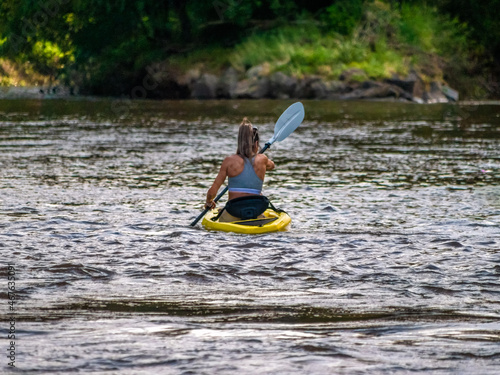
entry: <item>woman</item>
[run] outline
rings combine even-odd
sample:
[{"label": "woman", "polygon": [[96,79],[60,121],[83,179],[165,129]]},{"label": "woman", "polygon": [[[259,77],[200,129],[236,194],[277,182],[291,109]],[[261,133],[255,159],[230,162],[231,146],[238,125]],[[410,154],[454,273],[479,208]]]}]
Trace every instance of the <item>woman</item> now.
[{"label": "woman", "polygon": [[[253,127],[249,120],[245,117],[240,125],[238,135],[238,144],[236,154],[228,156],[224,159],[217,176],[212,186],[207,193],[205,208],[209,208],[213,209],[216,205],[214,200],[220,187],[228,176],[228,181],[229,201],[239,198],[245,197],[260,196],[266,171],[274,169],[275,165],[273,161],[263,154],[258,154],[259,148],[259,136],[258,129]],[[221,222],[229,222],[241,219],[224,210],[218,220]]]}]

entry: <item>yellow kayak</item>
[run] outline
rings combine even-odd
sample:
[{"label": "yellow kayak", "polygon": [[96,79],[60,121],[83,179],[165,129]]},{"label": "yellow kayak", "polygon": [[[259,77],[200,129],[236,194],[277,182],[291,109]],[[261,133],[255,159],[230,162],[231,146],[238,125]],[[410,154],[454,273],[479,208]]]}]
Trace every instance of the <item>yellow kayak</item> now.
[{"label": "yellow kayak", "polygon": [[263,213],[266,218],[261,218],[245,220],[241,220],[233,222],[223,222],[213,221],[212,219],[216,217],[218,213],[218,209],[210,210],[203,218],[202,225],[209,230],[213,230],[249,234],[259,234],[286,230],[291,222],[290,216],[285,211],[276,211],[270,208]]}]

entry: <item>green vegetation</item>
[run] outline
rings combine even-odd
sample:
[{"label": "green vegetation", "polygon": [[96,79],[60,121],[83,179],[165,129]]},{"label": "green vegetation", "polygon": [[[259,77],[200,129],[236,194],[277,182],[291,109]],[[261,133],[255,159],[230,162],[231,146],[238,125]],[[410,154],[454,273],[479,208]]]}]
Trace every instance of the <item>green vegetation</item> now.
[{"label": "green vegetation", "polygon": [[[230,64],[239,71],[244,71],[253,66],[266,64],[269,72],[279,71],[300,77],[310,74],[318,75],[330,79],[336,79],[345,69],[356,68],[364,70],[369,76],[375,79],[387,78],[396,75],[405,76],[413,68],[429,79],[440,79],[444,68],[448,65],[456,64],[463,69],[467,67],[469,42],[466,26],[449,16],[438,13],[436,9],[423,5],[404,4],[399,11],[392,9],[389,4],[379,1],[374,1],[363,4],[360,20],[357,24],[350,22],[353,26],[346,35],[335,31],[329,24],[320,24],[311,18],[298,20],[293,24],[266,31],[255,32],[233,47],[224,52],[220,50],[210,58],[210,52],[188,54],[186,58],[178,60],[180,65],[187,66],[200,65],[209,70]],[[348,31],[343,23],[340,31]],[[219,61],[215,66],[210,61]]]},{"label": "green vegetation", "polygon": [[309,74],[316,74],[331,79],[338,78],[341,72],[351,67],[355,67],[363,69],[371,76],[375,78],[387,77],[392,73],[407,73],[404,56],[397,51],[388,49],[384,39],[377,40],[373,51],[368,42],[358,35],[345,36],[331,33],[322,33],[319,27],[312,24],[307,24],[299,27],[288,27],[258,35],[252,36],[237,46],[228,55],[230,64],[240,71],[249,67],[265,63],[270,64],[270,71],[279,71],[297,76],[303,76]]},{"label": "green vegetation", "polygon": [[[424,0],[401,1],[363,0],[217,0],[213,1],[191,0],[88,0],[4,0],[0,5],[0,85],[26,85],[58,81],[68,85],[78,85],[84,93],[121,95],[144,77],[147,67],[156,62],[165,62],[178,72],[193,69],[219,73],[230,65],[242,73],[250,67],[263,64],[269,73],[279,71],[299,77],[314,75],[337,80],[342,71],[351,68],[363,69],[374,80],[398,75],[403,78],[413,69],[429,80],[445,80],[463,92],[476,96],[485,77],[500,69],[500,20],[495,13],[500,4],[500,0],[437,0],[432,7]],[[494,86],[482,88],[482,95],[493,95]]]}]

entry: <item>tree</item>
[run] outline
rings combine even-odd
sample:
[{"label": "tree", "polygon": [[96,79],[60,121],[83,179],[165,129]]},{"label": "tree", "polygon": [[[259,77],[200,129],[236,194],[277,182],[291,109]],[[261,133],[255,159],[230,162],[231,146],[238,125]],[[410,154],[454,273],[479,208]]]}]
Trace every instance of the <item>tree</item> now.
[{"label": "tree", "polygon": [[454,16],[457,16],[462,22],[466,22],[472,29],[472,36],[488,50],[492,53],[499,65],[500,63],[500,18],[497,13],[500,8],[500,0],[484,0],[480,1],[472,0],[439,0],[438,2],[440,9]]}]

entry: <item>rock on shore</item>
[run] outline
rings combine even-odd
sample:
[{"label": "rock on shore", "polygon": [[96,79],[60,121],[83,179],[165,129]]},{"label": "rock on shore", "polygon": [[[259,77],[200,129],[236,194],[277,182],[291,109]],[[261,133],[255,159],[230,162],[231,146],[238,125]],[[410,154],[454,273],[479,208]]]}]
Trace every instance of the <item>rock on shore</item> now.
[{"label": "rock on shore", "polygon": [[[195,74],[191,71],[182,76],[169,75],[171,82],[161,85],[171,86],[174,82],[176,86],[183,87],[187,98],[202,99],[287,99],[291,98],[306,99],[340,100],[385,99],[409,101],[420,103],[441,103],[459,100],[458,93],[441,82],[435,81],[426,83],[416,72],[411,72],[406,78],[395,77],[381,81],[371,80],[365,72],[359,69],[350,69],[343,72],[337,80],[326,80],[317,76],[307,76],[301,79],[278,72],[269,74],[265,66],[260,66],[249,69],[243,77],[233,68],[229,68],[219,77],[212,74]],[[162,90],[162,96],[168,98],[168,90]]]},{"label": "rock on shore", "polygon": [[0,87],[0,99],[32,99],[55,98],[64,98],[73,95],[72,89],[64,86],[42,87],[33,86],[31,87]]},{"label": "rock on shore", "polygon": [[[298,78],[279,72],[269,73],[269,67],[264,64],[249,69],[244,75],[230,67],[219,76],[193,69],[183,73],[171,70],[165,66],[154,67],[148,70],[147,76],[130,90],[129,98],[172,99],[270,99],[310,99],[333,100],[397,100],[421,103],[442,103],[458,101],[459,95],[457,91],[438,81],[425,82],[417,72],[413,71],[406,77],[394,77],[380,81],[371,80],[365,71],[358,69],[345,70],[336,80],[328,80],[314,75]],[[77,90],[62,86],[52,87],[0,87],[0,99],[24,98],[28,99],[63,98],[78,94]],[[142,95],[133,96],[136,92]]]}]

